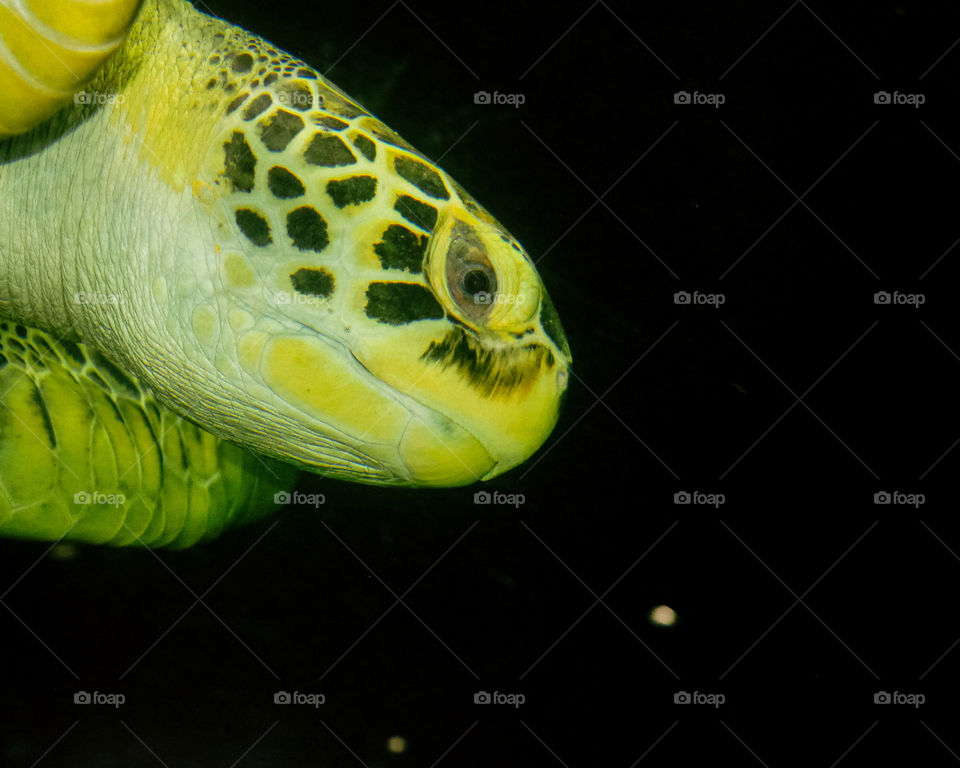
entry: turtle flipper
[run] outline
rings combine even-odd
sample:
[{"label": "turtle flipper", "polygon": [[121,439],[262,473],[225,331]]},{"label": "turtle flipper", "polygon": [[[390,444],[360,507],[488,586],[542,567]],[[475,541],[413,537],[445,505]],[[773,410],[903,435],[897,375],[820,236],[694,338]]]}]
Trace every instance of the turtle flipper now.
[{"label": "turtle flipper", "polygon": [[81,344],[56,340],[42,331],[0,322],[0,536],[48,540],[67,539],[101,544],[185,547],[219,534],[224,528],[259,517],[274,509],[274,494],[290,488],[296,469],[261,457],[206,432],[155,402],[151,393],[101,355]]},{"label": "turtle flipper", "polygon": [[103,62],[123,41],[140,4],[140,0],[110,0],[95,3],[70,0],[0,0],[0,137],[24,132],[48,118],[81,89]]}]

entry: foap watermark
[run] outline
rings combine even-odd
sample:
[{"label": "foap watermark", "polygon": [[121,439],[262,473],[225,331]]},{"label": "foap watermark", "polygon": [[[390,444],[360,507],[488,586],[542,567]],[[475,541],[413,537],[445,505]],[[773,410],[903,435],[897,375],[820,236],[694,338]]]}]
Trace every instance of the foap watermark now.
[{"label": "foap watermark", "polygon": [[327,301],[325,297],[305,293],[280,291],[274,294],[274,302],[278,305],[309,305],[314,307],[324,305]]},{"label": "foap watermark", "polygon": [[491,492],[485,491],[479,491],[474,494],[474,503],[478,505],[510,505],[517,508],[525,502],[525,494],[508,494],[496,491]]},{"label": "foap watermark", "polygon": [[517,108],[525,102],[526,98],[525,94],[519,93],[501,93],[497,91],[492,92],[482,91],[474,92],[474,103],[478,105],[509,105]]},{"label": "foap watermark", "polygon": [[726,302],[725,295],[721,293],[704,293],[697,291],[690,292],[686,291],[679,291],[674,294],[673,300],[675,305],[703,305],[712,306],[717,309]]},{"label": "foap watermark", "polygon": [[280,491],[274,494],[274,503],[280,505],[286,505],[293,504],[318,507],[326,502],[324,494],[308,494],[297,491],[292,492]]},{"label": "foap watermark", "polygon": [[74,304],[89,305],[121,305],[125,302],[123,296],[119,294],[95,292],[76,292],[73,297]]},{"label": "foap watermark", "polygon": [[921,93],[902,93],[898,91],[889,92],[885,91],[876,91],[873,96],[873,103],[879,105],[899,105],[910,106],[917,108],[925,103],[926,99],[925,95]]},{"label": "foap watermark", "polygon": [[476,691],[473,696],[474,704],[483,705],[505,705],[517,708],[525,703],[525,695],[521,693],[504,693],[496,691],[491,692],[483,691]]},{"label": "foap watermark", "polygon": [[887,491],[879,491],[874,494],[872,502],[876,505],[911,506],[917,508],[925,503],[925,495],[921,493],[905,493],[898,491],[889,492]]},{"label": "foap watermark", "polygon": [[125,494],[119,493],[113,493],[109,494],[96,491],[81,491],[74,494],[74,503],[78,505],[88,505],[92,504],[99,505],[107,505],[117,507],[124,505],[126,500]]},{"label": "foap watermark", "polygon": [[73,696],[73,701],[75,705],[87,705],[110,706],[118,708],[125,703],[126,698],[124,694],[120,693],[107,693],[96,691],[91,692],[85,691],[76,691]]},{"label": "foap watermark", "polygon": [[725,95],[721,93],[705,93],[697,91],[689,92],[681,90],[673,93],[673,103],[679,105],[709,105],[718,108],[725,103],[726,99]]},{"label": "foap watermark", "polygon": [[500,293],[492,294],[486,291],[480,291],[472,295],[475,304],[485,305],[498,304],[514,304],[518,305],[523,304],[526,298],[524,294],[520,294]]},{"label": "foap watermark", "polygon": [[896,691],[891,692],[885,691],[878,691],[874,693],[873,700],[874,704],[881,705],[893,705],[910,706],[917,708],[925,703],[926,699],[925,694],[919,693],[907,693]]},{"label": "foap watermark", "polygon": [[725,503],[725,495],[721,493],[705,493],[698,491],[679,491],[674,494],[673,501],[674,505],[686,505],[711,506],[718,508]]},{"label": "foap watermark", "polygon": [[[313,92],[305,88],[294,87],[282,89],[274,95],[278,104],[292,107],[300,111],[305,111],[313,108],[315,98]],[[323,97],[319,96],[319,107],[323,107]]]},{"label": "foap watermark", "polygon": [[886,291],[874,292],[873,302],[877,305],[903,305],[918,308],[926,302],[925,294],[919,293],[902,293],[898,291],[888,292]]},{"label": "foap watermark", "polygon": [[710,706],[717,708],[726,703],[726,696],[722,693],[706,693],[698,691],[675,691],[673,698],[674,704],[679,705],[691,705]]},{"label": "foap watermark", "polygon": [[290,705],[311,706],[318,708],[325,703],[326,699],[325,694],[319,693],[308,693],[296,691],[291,692],[285,691],[278,691],[274,693],[273,701],[275,705]]},{"label": "foap watermark", "polygon": [[124,94],[106,93],[95,91],[91,91],[81,90],[74,94],[74,103],[78,105],[97,105],[118,104],[124,102]]}]

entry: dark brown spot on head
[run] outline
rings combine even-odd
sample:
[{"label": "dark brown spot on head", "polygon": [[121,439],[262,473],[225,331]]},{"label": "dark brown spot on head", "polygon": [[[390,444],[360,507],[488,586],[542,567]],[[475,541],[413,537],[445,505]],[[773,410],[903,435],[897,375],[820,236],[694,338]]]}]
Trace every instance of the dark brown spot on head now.
[{"label": "dark brown spot on head", "polygon": [[415,224],[427,230],[432,230],[436,224],[438,217],[438,210],[434,207],[410,196],[402,195],[397,198],[394,207],[403,217]]},{"label": "dark brown spot on head", "polygon": [[384,282],[373,282],[368,287],[366,294],[367,301],[365,310],[368,317],[375,319],[379,322],[392,325],[401,325],[420,320],[433,319],[440,319],[444,317],[443,309],[431,291],[420,283]]},{"label": "dark brown spot on head", "polygon": [[311,250],[320,253],[329,243],[326,220],[313,208],[309,206],[302,206],[290,212],[287,217],[287,232],[291,239],[294,246],[301,250]]},{"label": "dark brown spot on head", "polygon": [[326,191],[338,208],[343,208],[348,205],[357,205],[374,199],[377,188],[377,179],[370,176],[356,176],[345,179],[329,181],[326,187]]},{"label": "dark brown spot on head", "polygon": [[254,60],[250,53],[242,53],[234,57],[231,67],[234,72],[241,73],[245,73],[250,72],[253,66]]},{"label": "dark brown spot on head", "polygon": [[357,134],[353,139],[353,143],[361,153],[367,160],[372,162],[375,158],[376,154],[376,146],[374,142],[366,136],[362,134]]},{"label": "dark brown spot on head", "polygon": [[233,191],[251,192],[254,186],[255,178],[256,158],[241,131],[234,131],[230,141],[224,143],[225,160],[224,169],[221,175],[231,183]]},{"label": "dark brown spot on head", "polygon": [[309,164],[330,167],[348,165],[356,162],[356,158],[339,136],[321,133],[317,133],[312,138],[305,152],[304,157]]},{"label": "dark brown spot on head", "polygon": [[315,124],[319,125],[338,131],[345,129],[349,124],[337,118],[325,115],[324,115],[314,117]]},{"label": "dark brown spot on head", "polygon": [[300,196],[305,193],[305,188],[303,182],[294,174],[285,168],[280,166],[274,166],[268,170],[268,186],[273,195],[282,199],[287,199]]},{"label": "dark brown spot on head", "polygon": [[399,155],[394,158],[394,167],[398,175],[408,181],[429,196],[445,200],[450,198],[450,194],[438,172],[421,161],[411,158]]},{"label": "dark brown spot on head", "polygon": [[236,110],[248,97],[250,93],[242,93],[233,99],[228,105],[226,110],[226,114],[229,114]]},{"label": "dark brown spot on head", "polygon": [[245,208],[238,208],[235,213],[235,217],[237,224],[241,231],[254,245],[262,247],[271,243],[272,239],[269,224],[264,217],[255,211]]},{"label": "dark brown spot on head", "polygon": [[333,274],[323,268],[301,268],[291,275],[291,281],[294,288],[298,293],[315,296],[322,298],[328,298],[333,291],[335,283]]},{"label": "dark brown spot on head", "polygon": [[314,97],[313,92],[307,84],[302,82],[293,81],[288,83],[283,84],[277,88],[277,99],[280,104],[291,109],[294,109],[300,112],[306,112],[313,108],[314,104]]},{"label": "dark brown spot on head", "polygon": [[302,118],[291,112],[281,109],[259,122],[261,140],[268,149],[276,152],[283,151],[294,137],[300,132],[304,125]]},{"label": "dark brown spot on head", "polygon": [[267,93],[262,93],[247,105],[243,112],[244,120],[251,120],[258,116],[272,104],[272,97]]},{"label": "dark brown spot on head", "polygon": [[421,273],[428,240],[427,235],[418,235],[405,227],[393,224],[386,229],[382,236],[382,240],[373,246],[373,250],[379,258],[383,269],[404,269],[412,273]]}]

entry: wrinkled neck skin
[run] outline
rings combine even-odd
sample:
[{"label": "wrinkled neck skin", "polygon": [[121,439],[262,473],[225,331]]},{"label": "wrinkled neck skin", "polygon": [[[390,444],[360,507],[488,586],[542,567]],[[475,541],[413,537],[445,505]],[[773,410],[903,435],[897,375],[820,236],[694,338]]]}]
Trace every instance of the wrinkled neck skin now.
[{"label": "wrinkled neck skin", "polygon": [[[60,335],[77,337],[106,349],[122,348],[123,341],[117,329],[117,315],[134,313],[150,324],[147,297],[157,289],[157,277],[178,274],[191,261],[186,254],[175,262],[176,246],[198,240],[182,230],[193,203],[187,179],[195,176],[202,154],[191,157],[190,149],[206,147],[203,121],[196,121],[194,141],[178,137],[179,162],[171,167],[169,138],[157,127],[166,114],[185,110],[191,94],[190,80],[198,74],[195,58],[183,57],[179,43],[204,19],[183,2],[145,2],[126,44],[71,104],[38,129],[0,144],[0,313]],[[148,67],[137,65],[140,50],[153,50]],[[177,72],[180,82],[168,82],[164,73]]]},{"label": "wrinkled neck skin", "polygon": [[190,332],[190,308],[216,293],[219,287],[209,246],[217,219],[204,210],[197,179],[218,121],[196,117],[198,96],[205,93],[203,64],[219,30],[232,29],[225,22],[202,15],[183,0],[146,0],[125,44],[85,88],[90,98],[79,98],[38,129],[0,144],[0,315],[100,348],[151,386],[165,403],[198,419],[212,407],[200,401],[230,399],[228,390],[211,393],[221,376]]}]

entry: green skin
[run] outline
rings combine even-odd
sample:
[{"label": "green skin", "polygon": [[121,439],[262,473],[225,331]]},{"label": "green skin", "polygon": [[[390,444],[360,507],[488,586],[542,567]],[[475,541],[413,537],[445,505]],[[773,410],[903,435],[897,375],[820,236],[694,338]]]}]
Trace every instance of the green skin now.
[{"label": "green skin", "polygon": [[290,487],[298,471],[290,465],[261,457],[228,441],[218,439],[159,404],[151,392],[94,351],[69,341],[58,341],[42,331],[4,323],[0,327],[0,392],[4,392],[0,416],[0,509],[0,535],[49,540],[64,538],[91,543],[181,548],[217,536],[224,528],[252,520],[274,509],[275,495]]},{"label": "green skin", "polygon": [[[566,384],[571,357],[558,320],[533,266],[517,243],[451,179],[305,65],[227,23],[198,13],[183,0],[147,0],[123,47],[86,87],[90,93],[114,95],[104,103],[74,103],[28,134],[0,142],[0,316],[9,320],[0,327],[0,536],[184,547],[274,508],[274,496],[291,485],[297,466],[352,481],[397,485],[457,485],[493,477],[526,459],[552,429]],[[514,304],[468,305],[446,281],[486,268]],[[274,162],[304,180],[300,191],[278,184]],[[298,106],[297,78],[314,90],[318,107]],[[341,184],[344,173],[362,174],[373,190]],[[398,372],[384,362],[384,348],[407,366]],[[257,93],[270,95],[263,115],[256,110]],[[356,131],[363,130],[370,148],[356,143]],[[296,213],[288,199],[305,193]]]}]

